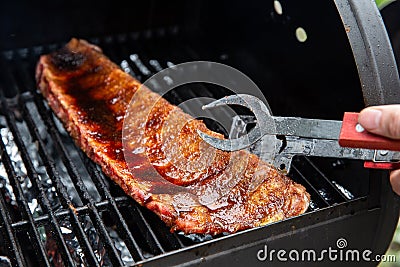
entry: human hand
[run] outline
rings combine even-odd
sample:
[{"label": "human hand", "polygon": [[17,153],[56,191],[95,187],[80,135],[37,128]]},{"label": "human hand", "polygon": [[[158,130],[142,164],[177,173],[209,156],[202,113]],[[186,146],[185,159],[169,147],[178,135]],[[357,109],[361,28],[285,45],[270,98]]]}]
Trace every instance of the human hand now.
[{"label": "human hand", "polygon": [[[400,103],[395,105],[387,105],[375,106],[366,108],[360,112],[359,116],[358,121],[366,130],[372,133],[387,137],[394,139],[400,139]],[[400,195],[400,169],[391,172],[390,177],[390,181],[394,192]]]}]

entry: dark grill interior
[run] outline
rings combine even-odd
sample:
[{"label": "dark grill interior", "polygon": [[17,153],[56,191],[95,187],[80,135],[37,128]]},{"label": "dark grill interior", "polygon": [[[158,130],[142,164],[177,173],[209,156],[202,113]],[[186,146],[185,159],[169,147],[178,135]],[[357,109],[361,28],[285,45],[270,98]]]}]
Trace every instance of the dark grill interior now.
[{"label": "dark grill interior", "polygon": [[[1,115],[2,139],[0,145],[6,176],[2,175],[1,222],[1,230],[3,238],[0,254],[5,255],[13,265],[26,266],[50,266],[62,262],[66,266],[82,262],[92,266],[120,266],[144,261],[155,256],[196,244],[201,239],[207,240],[211,237],[187,237],[177,234],[171,234],[162,222],[152,213],[143,209],[123,193],[121,189],[105,177],[96,165],[77,148],[49,109],[35,86],[34,75],[34,68],[40,54],[54,50],[62,45],[50,45],[26,49],[5,51],[2,55],[3,70],[0,82],[2,91],[1,102]],[[304,158],[296,158],[291,177],[305,186],[312,197],[312,202],[309,212],[365,197],[368,193],[367,179],[359,189],[346,181],[345,166],[351,164],[353,171],[368,172],[361,167],[360,163],[333,159],[312,159]],[[101,46],[106,54],[115,62],[121,62],[121,67],[142,82],[151,75],[170,64],[193,60],[196,56],[195,52],[175,43],[172,49],[165,46],[164,55],[157,50],[157,57],[131,41],[132,35],[125,35],[91,40]],[[168,96],[171,102],[178,103],[185,99],[199,96],[187,86],[186,90],[172,93]],[[201,85],[201,93],[211,97],[215,95],[207,85]],[[211,122],[209,126],[213,128],[219,127]],[[136,55],[135,60],[130,59],[129,55]],[[37,207],[32,207],[37,199]],[[325,170],[320,169],[319,165],[323,165]],[[30,240],[28,247],[25,240]]]},{"label": "dark grill interior", "polygon": [[[161,266],[187,264],[226,266],[267,264],[256,260],[257,251],[266,244],[272,248],[322,249],[334,245],[338,238],[344,237],[353,248],[370,249],[377,254],[383,254],[392,238],[399,213],[399,203],[390,188],[387,172],[363,169],[362,162],[327,158],[295,157],[289,177],[305,186],[311,197],[311,206],[304,215],[262,227],[226,236],[215,237],[172,233],[156,215],[138,205],[104,175],[100,169],[77,148],[36,88],[34,73],[39,56],[59,48],[72,37],[84,38],[102,48],[105,54],[127,72],[142,82],[161,69],[185,62],[197,60],[207,60],[223,63],[236,68],[250,77],[262,90],[275,115],[331,119],[340,119],[344,111],[358,111],[364,106],[360,81],[351,47],[336,6],[348,1],[282,1],[285,16],[278,16],[273,8],[273,1],[234,2],[230,1],[178,1],[174,4],[163,1],[135,1],[135,9],[127,8],[124,1],[111,4],[107,1],[85,2],[72,0],[67,2],[43,1],[42,5],[37,2],[13,1],[0,10],[0,38],[5,41],[0,43],[0,193],[0,266],[129,266],[134,265]],[[219,98],[231,92],[213,85],[196,83],[179,87],[164,96],[175,105],[197,97]],[[309,40],[299,44],[293,33],[298,26],[306,28]],[[210,119],[204,119],[209,127],[226,135],[229,129]],[[185,111],[192,112],[200,107],[200,102],[192,101]],[[323,262],[324,266],[337,266],[335,262]],[[230,120],[229,114],[224,113],[225,119]]]}]

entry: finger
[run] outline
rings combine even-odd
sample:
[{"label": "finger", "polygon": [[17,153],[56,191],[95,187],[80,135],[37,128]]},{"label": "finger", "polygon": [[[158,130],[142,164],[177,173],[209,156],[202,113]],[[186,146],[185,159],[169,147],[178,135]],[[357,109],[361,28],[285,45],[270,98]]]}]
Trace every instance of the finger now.
[{"label": "finger", "polygon": [[393,191],[397,194],[400,195],[400,169],[399,169],[391,172],[390,176],[390,180],[392,187]]},{"label": "finger", "polygon": [[380,135],[395,139],[400,139],[400,105],[384,105],[371,107],[366,108],[360,112],[359,116],[358,121],[367,131]]}]

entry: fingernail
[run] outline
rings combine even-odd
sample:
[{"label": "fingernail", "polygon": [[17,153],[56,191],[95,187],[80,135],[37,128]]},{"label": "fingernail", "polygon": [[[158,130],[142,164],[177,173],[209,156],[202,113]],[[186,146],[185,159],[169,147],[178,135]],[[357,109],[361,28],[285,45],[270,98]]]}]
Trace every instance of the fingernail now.
[{"label": "fingernail", "polygon": [[362,111],[359,116],[359,122],[364,128],[368,130],[372,130],[378,128],[380,123],[380,118],[381,120],[382,113],[380,110],[371,108],[367,108]]}]

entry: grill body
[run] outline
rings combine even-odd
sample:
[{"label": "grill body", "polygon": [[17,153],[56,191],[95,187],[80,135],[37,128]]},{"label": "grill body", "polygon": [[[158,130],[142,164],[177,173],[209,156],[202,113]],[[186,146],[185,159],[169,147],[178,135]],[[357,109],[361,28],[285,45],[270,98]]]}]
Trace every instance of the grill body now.
[{"label": "grill body", "polygon": [[[368,45],[376,44],[362,14],[366,9],[376,22],[380,22],[372,1],[362,1],[363,8],[352,1],[313,1],[305,3],[282,3],[282,14],[278,13],[272,1],[217,1],[177,1],[173,3],[162,1],[136,1],[129,9],[123,1],[99,1],[82,3],[78,1],[12,1],[0,10],[1,65],[0,82],[1,167],[0,230],[3,238],[0,244],[0,262],[6,266],[65,266],[83,264],[88,266],[177,265],[266,264],[270,259],[260,259],[266,249],[320,250],[337,247],[337,239],[346,239],[349,247],[362,251],[368,249],[377,255],[384,254],[391,240],[399,215],[399,198],[391,191],[387,172],[363,169],[362,162],[322,158],[296,157],[290,177],[306,187],[311,196],[312,205],[304,215],[258,228],[220,237],[189,237],[171,233],[155,215],[139,206],[106,177],[73,143],[36,90],[34,68],[40,55],[57,49],[72,37],[84,38],[100,46],[113,61],[127,67],[132,75],[143,82],[161,67],[196,60],[216,61],[235,67],[250,77],[261,88],[275,115],[333,119],[340,119],[344,111],[358,111],[366,105],[398,102],[398,74],[389,43],[382,42],[379,48],[369,49]],[[187,86],[167,95],[168,100],[177,104],[188,98],[203,96],[218,98],[227,92],[209,85]],[[130,57],[135,54],[151,72],[145,74]],[[307,40],[299,43],[295,33],[300,26],[307,32]],[[301,261],[299,265],[321,266],[319,261]],[[323,265],[337,266],[338,262],[324,258]],[[384,79],[383,72],[392,73],[392,79]],[[375,266],[376,262],[364,262],[363,266]],[[275,259],[274,266],[286,264]],[[347,265],[357,265],[359,261],[351,261]],[[217,130],[218,126],[210,123],[210,127]],[[377,67],[370,62],[379,62]]]}]

